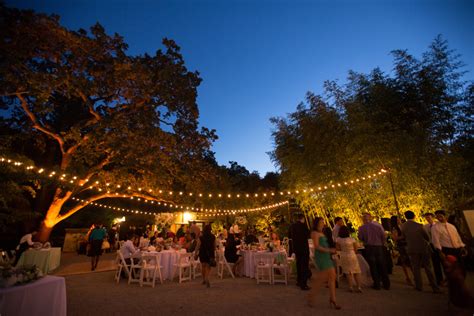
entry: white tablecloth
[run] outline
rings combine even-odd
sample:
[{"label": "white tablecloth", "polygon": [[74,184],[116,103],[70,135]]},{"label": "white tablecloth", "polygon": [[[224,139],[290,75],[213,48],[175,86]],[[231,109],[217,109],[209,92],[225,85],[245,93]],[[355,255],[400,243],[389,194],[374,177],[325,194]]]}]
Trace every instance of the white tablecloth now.
[{"label": "white tablecloth", "polygon": [[[176,268],[175,270],[174,264],[178,263],[179,257],[180,252],[185,252],[187,251],[183,249],[179,251],[173,250],[164,250],[160,252],[159,252],[161,255],[160,264],[162,267],[161,271],[162,273],[163,280],[172,280],[175,273]],[[145,253],[152,254],[157,254],[159,253],[155,251],[150,251],[152,252],[147,252]]]},{"label": "white tablecloth", "polygon": [[61,247],[53,247],[53,248],[43,249],[35,250],[37,249],[30,249],[22,253],[22,254],[17,264],[18,268],[23,265],[36,265],[44,274],[48,274],[50,271],[54,270],[59,267],[60,263],[61,255]]},{"label": "white tablecloth", "polygon": [[63,277],[51,276],[46,276],[32,283],[20,286],[15,286],[5,289],[0,289],[0,315],[5,316],[36,316],[34,315],[42,316],[46,315],[50,316],[54,316],[58,315],[65,316],[67,312],[66,289],[65,280]]},{"label": "white tablecloth", "polygon": [[281,251],[269,252],[265,251],[245,250],[241,250],[241,254],[243,255],[244,263],[243,273],[246,277],[255,278],[255,264],[254,260],[255,256],[257,253],[275,257],[275,258],[280,255],[286,256],[286,252],[285,251],[279,252]]}]

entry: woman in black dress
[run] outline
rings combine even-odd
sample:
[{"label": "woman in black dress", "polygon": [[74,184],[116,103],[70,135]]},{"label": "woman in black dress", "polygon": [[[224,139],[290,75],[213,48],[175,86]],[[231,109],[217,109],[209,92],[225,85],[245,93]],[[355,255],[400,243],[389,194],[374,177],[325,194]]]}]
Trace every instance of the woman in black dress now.
[{"label": "woman in black dress", "polygon": [[211,232],[211,226],[208,224],[204,227],[202,235],[199,238],[199,242],[197,248],[199,252],[199,258],[202,265],[203,284],[210,288],[209,275],[211,267],[211,262],[215,263],[215,252],[216,246],[215,242],[216,238]]},{"label": "woman in black dress", "polygon": [[241,271],[240,267],[243,262],[242,258],[237,253],[238,251],[236,246],[240,244],[240,240],[238,238],[238,232],[236,233],[233,228],[230,228],[230,231],[227,238],[226,243],[224,254],[227,262],[232,263],[234,264],[232,268],[233,275],[237,275],[237,271]]},{"label": "woman in black dress", "polygon": [[406,283],[409,285],[413,285],[410,276],[409,271],[411,268],[409,257],[406,251],[406,242],[402,235],[401,230],[399,226],[401,225],[401,220],[395,215],[390,218],[391,234],[392,239],[394,242],[395,248],[399,253],[398,263],[397,264],[402,266],[406,279]]}]

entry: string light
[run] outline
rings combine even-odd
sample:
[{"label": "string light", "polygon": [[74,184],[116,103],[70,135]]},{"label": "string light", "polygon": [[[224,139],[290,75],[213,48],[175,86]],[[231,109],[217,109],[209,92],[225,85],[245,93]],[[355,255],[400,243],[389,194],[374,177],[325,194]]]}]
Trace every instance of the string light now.
[{"label": "string light", "polygon": [[[180,191],[176,194],[180,196],[197,196],[201,198],[206,197],[210,199],[215,198],[221,198],[225,196],[230,199],[235,198],[240,199],[242,196],[248,199],[261,197],[265,198],[269,195],[273,197],[278,194],[281,196],[288,195],[288,196],[300,194],[302,192],[312,192],[316,191],[316,187],[312,188],[303,188],[299,190],[293,190],[273,192],[272,191],[260,194],[256,193],[251,194],[247,193],[244,194],[240,193],[219,193],[215,194],[211,193],[200,193],[196,194],[192,192],[186,192]],[[359,178],[343,181],[336,184],[331,182],[325,185],[321,185],[317,186],[317,190],[320,191],[337,188],[354,184],[360,183],[361,181],[372,180],[378,176],[382,176],[388,172],[385,168],[378,171]],[[82,182],[86,182],[90,179],[80,180],[79,176],[73,175],[68,176],[67,174],[58,175],[54,170],[49,173],[50,178],[58,177],[60,181],[66,181],[72,184],[76,184],[82,186]],[[159,195],[166,193],[170,196],[174,195],[175,191],[168,191],[148,189],[139,187],[136,189],[140,192],[144,191],[153,192],[158,192]],[[6,162],[17,167],[23,165],[23,163],[2,157],[0,157],[0,162]],[[25,170],[34,171],[40,174],[49,172],[45,168],[41,168],[32,166],[28,166]],[[95,183],[87,187],[91,189],[95,187],[98,191],[102,191],[99,181],[94,181]],[[108,182],[103,184],[107,187],[111,186],[113,184]],[[128,186],[126,190],[133,191],[133,187]],[[122,184],[116,184],[115,187],[122,188]]]},{"label": "string light", "polygon": [[[182,211],[190,209],[197,212],[210,213],[214,213],[222,215],[226,215],[240,213],[247,213],[251,212],[264,211],[278,208],[289,203],[288,201],[284,201],[272,204],[254,208],[246,209],[213,209],[188,207],[176,206],[170,205],[170,207],[180,208]],[[72,200],[104,208],[134,213],[140,214],[144,214],[157,215],[158,213],[150,211],[145,211],[133,210],[124,208],[114,207],[108,205],[82,199],[81,199],[72,196]]]}]

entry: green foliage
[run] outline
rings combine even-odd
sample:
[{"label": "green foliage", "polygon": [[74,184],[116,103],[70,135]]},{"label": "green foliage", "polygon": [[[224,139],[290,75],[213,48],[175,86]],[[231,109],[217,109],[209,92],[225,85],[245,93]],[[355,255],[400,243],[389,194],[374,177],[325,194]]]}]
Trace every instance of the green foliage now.
[{"label": "green foliage", "polygon": [[[197,191],[215,182],[215,169],[208,159],[212,142],[217,138],[213,129],[198,128],[197,88],[201,81],[198,73],[189,71],[186,67],[178,45],[170,39],[163,39],[163,49],[158,49],[155,55],[127,55],[127,45],[119,34],[109,36],[100,24],[93,25],[88,32],[82,29],[76,31],[68,30],[59,24],[59,17],[9,8],[0,3],[0,56],[0,106],[9,116],[1,119],[9,132],[1,134],[1,142],[7,145],[7,150],[25,155],[40,165],[102,183],[119,183],[123,186],[163,188],[177,190]],[[70,188],[55,185],[42,187],[37,190],[37,209],[48,214],[53,203],[67,197]],[[72,193],[83,198],[97,194],[76,188]],[[69,210],[65,206],[61,215]]]},{"label": "green foliage", "polygon": [[[462,63],[441,37],[437,37],[420,60],[402,50],[393,51],[394,61],[393,74],[386,74],[377,68],[368,74],[349,72],[346,84],[340,85],[335,82],[326,82],[322,97],[308,92],[305,102],[285,118],[273,118],[275,149],[271,154],[273,160],[280,167],[282,182],[286,187],[297,188],[314,187],[331,181],[335,183],[370,173],[383,167],[390,170],[401,212],[411,209],[418,213],[439,208],[451,208],[466,202],[474,196],[472,171],[473,115],[473,85],[463,81]],[[359,214],[363,211],[370,211],[383,218],[397,211],[389,179],[385,178],[373,183],[349,187],[317,194],[302,195],[299,199],[300,205],[313,216],[323,216],[329,220],[337,216],[342,216],[356,224],[360,223]]]}]

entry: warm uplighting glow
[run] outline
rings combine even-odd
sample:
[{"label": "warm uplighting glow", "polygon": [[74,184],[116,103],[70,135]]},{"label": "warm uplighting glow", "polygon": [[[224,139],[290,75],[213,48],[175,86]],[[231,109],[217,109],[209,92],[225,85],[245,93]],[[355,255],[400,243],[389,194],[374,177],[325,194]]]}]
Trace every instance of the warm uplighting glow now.
[{"label": "warm uplighting glow", "polygon": [[184,212],[183,215],[183,222],[188,223],[193,219],[193,214],[189,212]]},{"label": "warm uplighting glow", "polygon": [[117,224],[123,222],[127,221],[126,220],[125,216],[124,216],[120,218],[116,218],[113,220],[113,224]]}]

